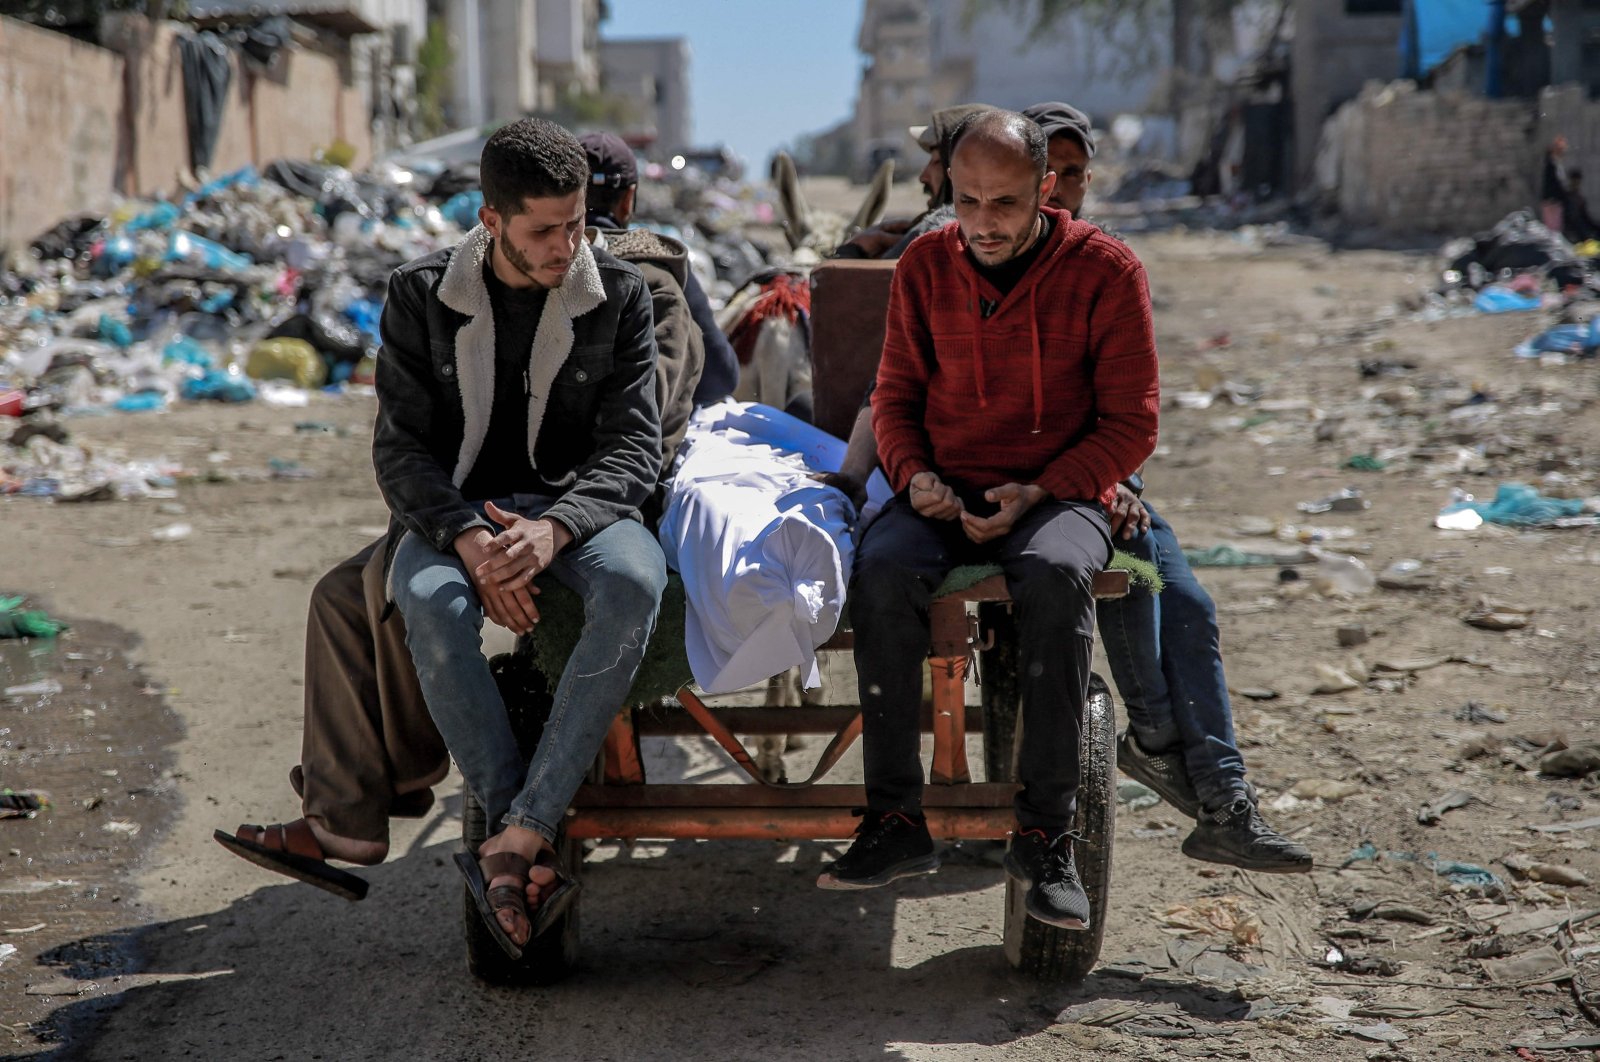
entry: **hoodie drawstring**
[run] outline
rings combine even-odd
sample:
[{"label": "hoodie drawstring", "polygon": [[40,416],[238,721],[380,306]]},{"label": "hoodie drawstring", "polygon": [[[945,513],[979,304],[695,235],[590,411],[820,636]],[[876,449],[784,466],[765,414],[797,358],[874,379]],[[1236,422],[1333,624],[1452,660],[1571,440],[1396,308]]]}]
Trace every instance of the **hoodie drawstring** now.
[{"label": "hoodie drawstring", "polygon": [[1029,315],[1031,334],[1032,356],[1032,376],[1035,419],[1032,434],[1038,434],[1042,429],[1043,400],[1042,355],[1036,307],[1036,297],[1037,283],[1029,285]]},{"label": "hoodie drawstring", "polygon": [[983,333],[983,319],[980,298],[975,281],[968,275],[967,282],[974,337],[974,350],[973,365],[975,389],[981,409],[987,405],[984,373],[982,331]]}]

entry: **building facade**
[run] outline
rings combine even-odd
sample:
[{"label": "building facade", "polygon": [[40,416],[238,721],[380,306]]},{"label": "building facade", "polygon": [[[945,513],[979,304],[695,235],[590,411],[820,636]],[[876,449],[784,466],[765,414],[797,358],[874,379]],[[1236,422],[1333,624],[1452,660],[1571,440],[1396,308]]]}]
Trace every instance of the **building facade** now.
[{"label": "building facade", "polygon": [[692,111],[689,91],[691,54],[687,40],[682,37],[601,40],[598,48],[601,91],[625,103],[634,117],[625,133],[645,147],[648,154],[662,159],[692,148]]}]

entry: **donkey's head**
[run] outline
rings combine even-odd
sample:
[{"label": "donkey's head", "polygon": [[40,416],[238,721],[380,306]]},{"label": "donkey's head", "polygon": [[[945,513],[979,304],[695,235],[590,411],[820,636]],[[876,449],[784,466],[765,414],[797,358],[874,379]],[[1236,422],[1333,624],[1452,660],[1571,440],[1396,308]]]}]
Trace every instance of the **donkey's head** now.
[{"label": "donkey's head", "polygon": [[776,159],[776,180],[786,237],[796,258],[819,259],[828,254],[857,231],[870,226],[880,219],[886,206],[894,171],[893,160],[885,160],[876,171],[861,205],[853,217],[848,220],[839,215],[811,210],[804,198],[793,161],[787,154],[780,152]]}]

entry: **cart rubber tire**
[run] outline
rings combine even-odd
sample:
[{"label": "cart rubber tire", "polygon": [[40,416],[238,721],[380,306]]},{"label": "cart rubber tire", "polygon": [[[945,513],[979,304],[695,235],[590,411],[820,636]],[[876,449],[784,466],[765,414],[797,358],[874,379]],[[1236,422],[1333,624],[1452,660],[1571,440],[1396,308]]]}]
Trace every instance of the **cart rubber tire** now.
[{"label": "cart rubber tire", "polygon": [[[484,923],[470,892],[463,885],[463,915],[469,972],[476,978],[493,985],[550,985],[563,979],[576,970],[580,953],[579,917],[582,895],[580,890],[561,917],[547,931],[525,944],[521,960],[512,960],[498,945]],[[484,811],[474,797],[467,793],[463,816],[463,841],[469,851],[475,851],[487,837]],[[579,843],[566,838],[563,832],[557,839],[557,851],[568,874],[578,877],[581,868],[582,851]]]},{"label": "cart rubber tire", "polygon": [[1115,718],[1113,701],[1103,678],[1092,674],[1082,730],[1081,774],[1075,829],[1085,840],[1075,846],[1075,860],[1091,909],[1090,927],[1085,930],[1066,930],[1027,917],[1024,906],[1026,889],[1007,875],[1003,947],[1010,965],[1036,980],[1052,983],[1077,983],[1087,976],[1098,960],[1109,911],[1115,812]]}]

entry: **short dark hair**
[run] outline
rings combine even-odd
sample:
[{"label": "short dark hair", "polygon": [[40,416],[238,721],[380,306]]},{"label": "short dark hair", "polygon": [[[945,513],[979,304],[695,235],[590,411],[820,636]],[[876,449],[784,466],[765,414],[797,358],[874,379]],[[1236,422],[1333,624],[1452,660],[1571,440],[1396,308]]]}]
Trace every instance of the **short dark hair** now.
[{"label": "short dark hair", "polygon": [[514,216],[522,210],[523,201],[528,198],[562,197],[585,188],[589,179],[589,169],[584,151],[578,141],[568,130],[546,119],[527,117],[503,126],[491,135],[483,148],[480,165],[480,181],[486,205],[505,216]]},{"label": "short dark hair", "polygon": [[960,143],[968,138],[1011,150],[1030,161],[1037,176],[1042,179],[1048,168],[1048,142],[1039,126],[1027,117],[1012,111],[993,109],[974,113],[962,119],[950,136],[949,153],[943,160],[947,168],[951,165]]},{"label": "short dark hair", "polygon": [[614,186],[608,183],[602,184],[589,183],[588,187],[586,212],[590,217],[603,216],[616,220],[615,212],[624,196],[629,190],[637,187],[636,182],[620,186]]}]

